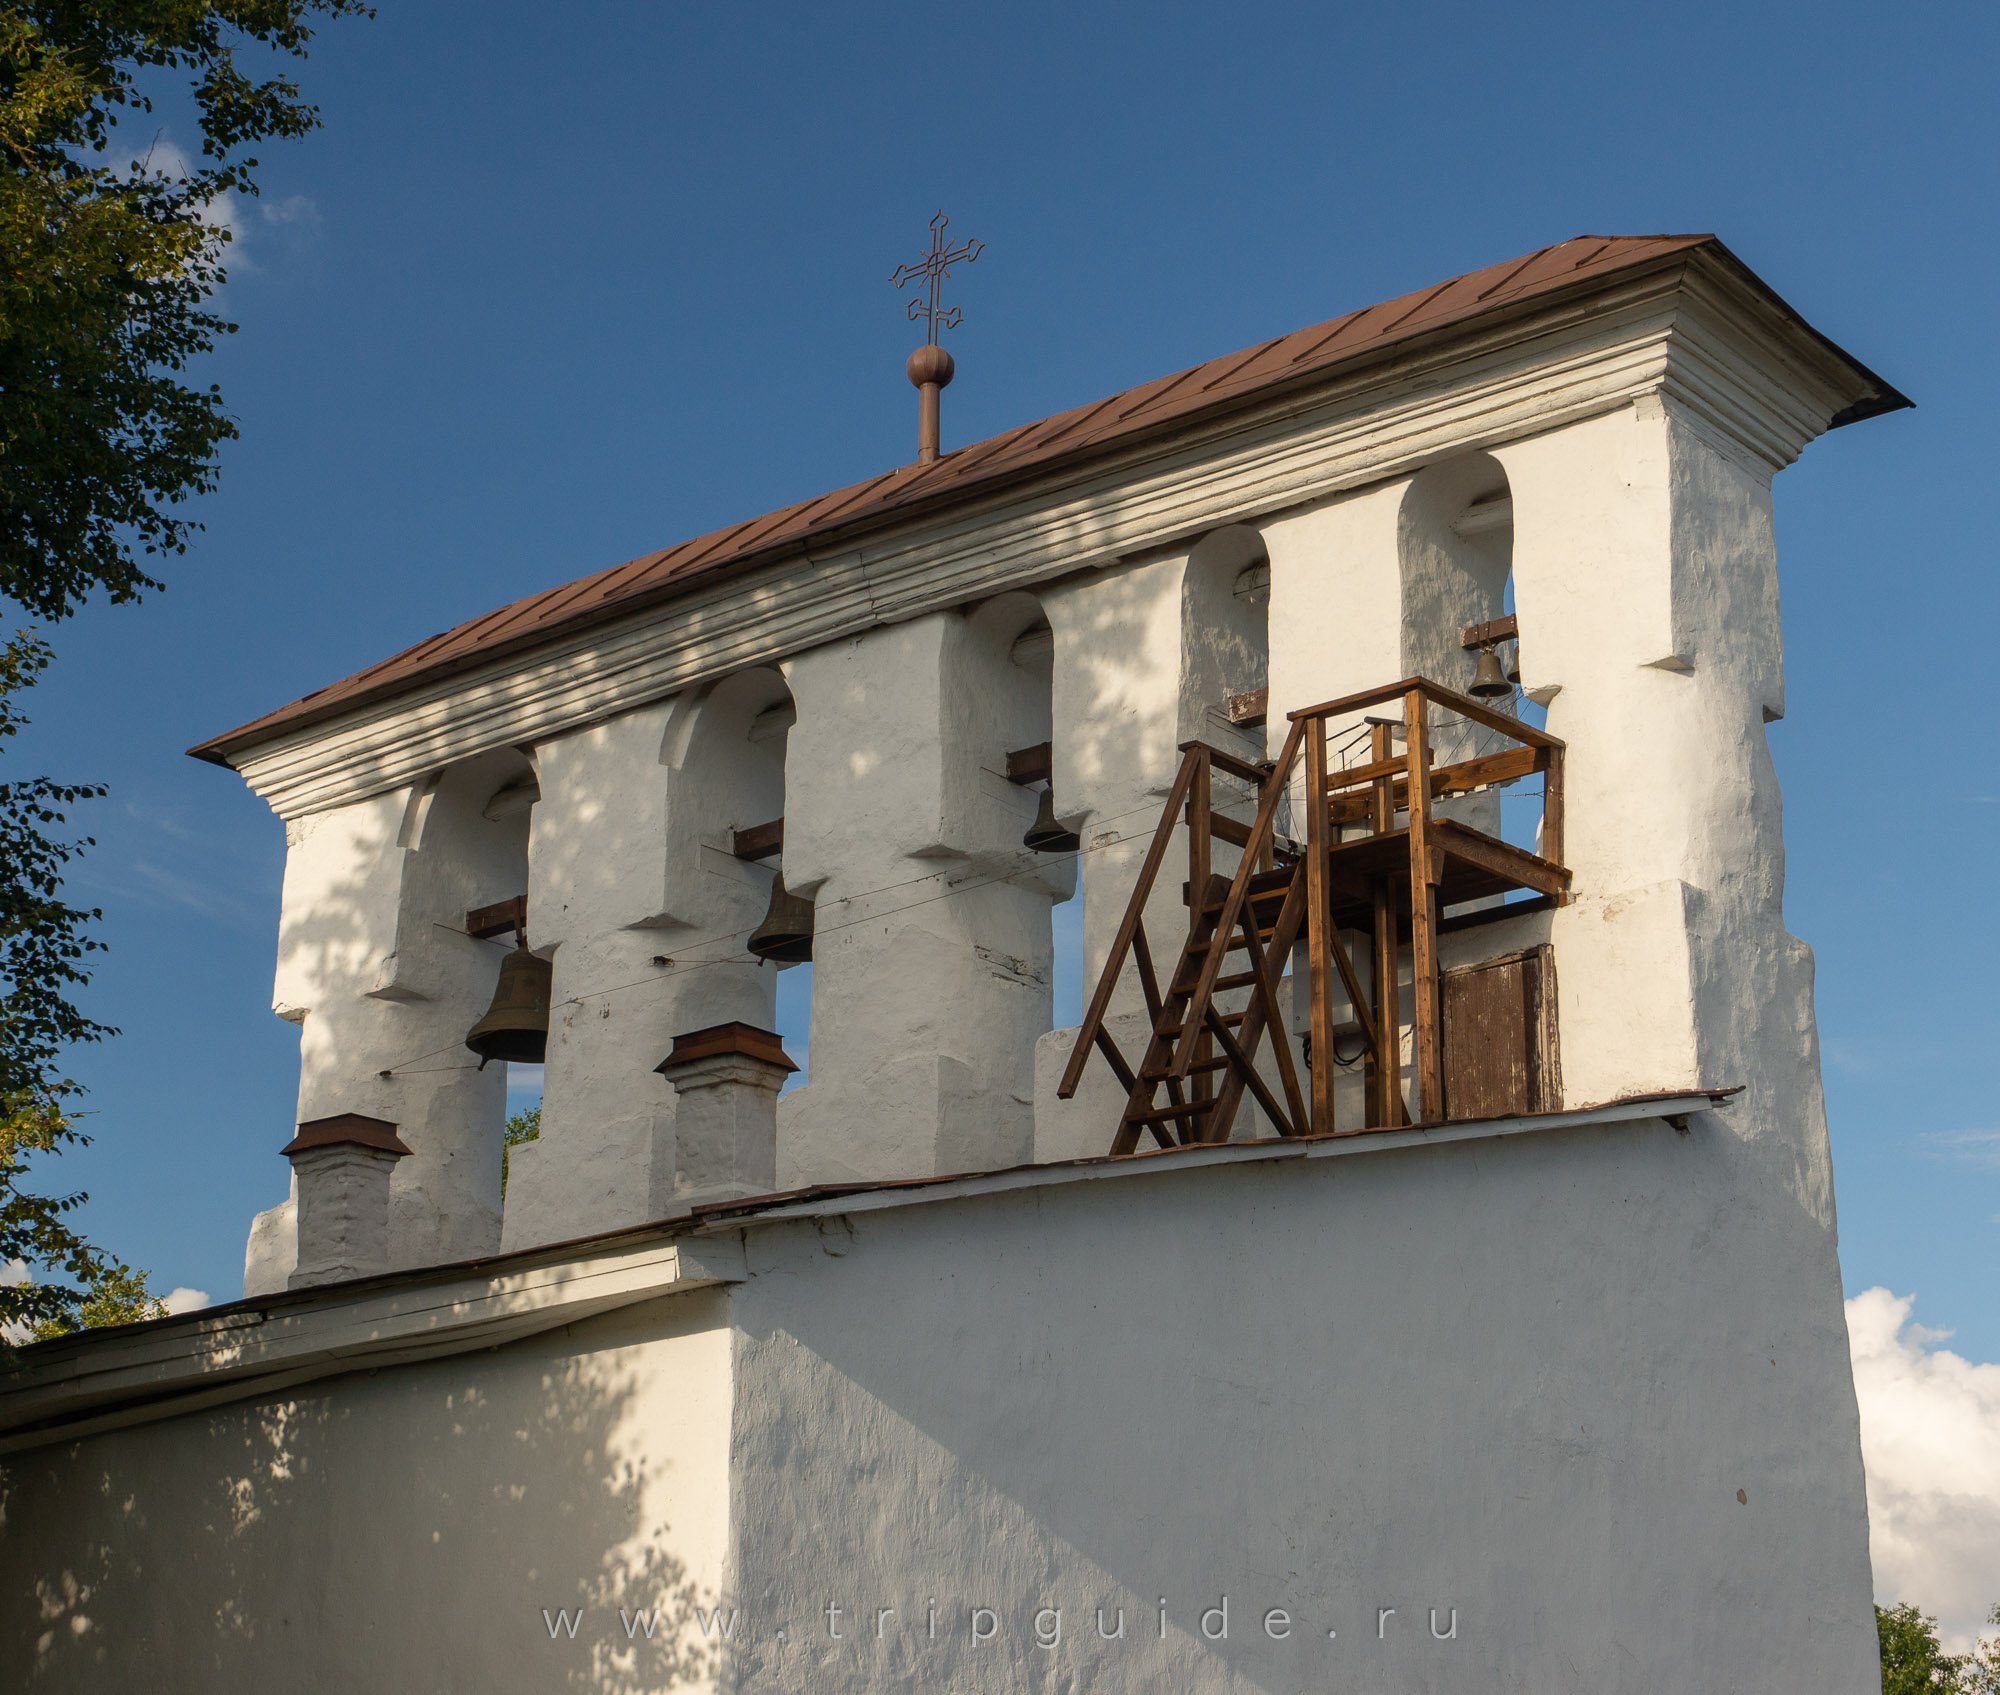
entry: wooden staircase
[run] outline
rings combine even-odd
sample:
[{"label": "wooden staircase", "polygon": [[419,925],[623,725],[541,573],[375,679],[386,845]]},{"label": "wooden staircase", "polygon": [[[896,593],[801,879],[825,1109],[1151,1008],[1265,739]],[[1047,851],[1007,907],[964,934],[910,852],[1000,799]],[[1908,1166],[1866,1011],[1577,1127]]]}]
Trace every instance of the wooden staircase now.
[{"label": "wooden staircase", "polygon": [[[1444,1118],[1437,941],[1443,908],[1526,888],[1541,905],[1566,901],[1571,874],[1560,864],[1562,743],[1477,701],[1417,677],[1290,715],[1290,730],[1277,760],[1258,766],[1201,742],[1182,744],[1183,759],[1058,1089],[1071,1098],[1093,1049],[1102,1056],[1128,1098],[1108,1151],[1131,1155],[1146,1135],[1161,1147],[1228,1141],[1246,1091],[1282,1136],[1334,1133],[1335,1007],[1345,1004],[1364,1048],[1368,1129]],[[1535,773],[1544,779],[1541,852],[1531,853],[1433,811],[1437,799],[1479,792]],[[1143,916],[1177,830],[1187,835],[1186,936],[1163,988]],[[1519,745],[1441,767],[1430,762],[1432,712],[1449,712]],[[1151,1030],[1144,1054],[1134,1068],[1106,1029],[1108,1009],[1128,961],[1134,967]],[[1328,725],[1389,700],[1403,706],[1402,723],[1368,718],[1369,758],[1359,766],[1328,770]],[[1285,967],[1305,937],[1311,1032],[1308,1052],[1295,1056],[1283,1012]],[[1416,1112],[1403,1100],[1398,958],[1406,933],[1413,963]],[[1303,761],[1306,836],[1303,845],[1277,836],[1276,821]],[[1216,773],[1250,786],[1257,808],[1249,825],[1215,809]],[[1367,938],[1372,983],[1364,985],[1342,931]],[[1232,875],[1220,875],[1211,864],[1216,841],[1240,854]],[[1259,1069],[1259,1054],[1268,1037],[1277,1087]],[[1223,1011],[1217,997],[1245,992],[1241,1010]],[[1392,751],[1398,728],[1406,751]]]}]

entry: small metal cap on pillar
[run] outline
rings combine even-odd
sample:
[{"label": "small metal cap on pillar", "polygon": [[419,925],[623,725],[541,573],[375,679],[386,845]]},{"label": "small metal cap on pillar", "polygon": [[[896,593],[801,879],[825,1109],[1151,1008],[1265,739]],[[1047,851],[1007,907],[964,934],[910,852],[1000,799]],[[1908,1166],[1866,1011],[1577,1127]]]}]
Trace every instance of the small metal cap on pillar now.
[{"label": "small metal cap on pillar", "polygon": [[920,395],[918,464],[935,464],[941,454],[940,394],[956,373],[953,359],[938,342],[940,332],[957,326],[962,315],[958,307],[940,308],[939,291],[953,264],[974,262],[984,247],[976,238],[953,248],[945,237],[948,216],[940,209],[930,222],[931,248],[918,263],[899,266],[889,281],[898,289],[920,280],[926,287],[909,301],[907,316],[911,322],[925,320],[928,329],[927,342],[909,357],[905,371]]},{"label": "small metal cap on pillar", "polygon": [[787,1076],[796,1071],[775,1033],[737,1021],[677,1035],[670,1055],[655,1068],[676,1091],[674,1210],[773,1192],[776,1185],[775,1136],[777,1099]]},{"label": "small metal cap on pillar", "polygon": [[289,1288],[307,1287],[370,1276],[387,1270],[390,1181],[395,1162],[414,1151],[400,1140],[394,1123],[357,1114],[344,1114],[298,1124],[296,1137],[281,1151],[291,1162],[298,1183],[296,1268],[289,1278]]}]

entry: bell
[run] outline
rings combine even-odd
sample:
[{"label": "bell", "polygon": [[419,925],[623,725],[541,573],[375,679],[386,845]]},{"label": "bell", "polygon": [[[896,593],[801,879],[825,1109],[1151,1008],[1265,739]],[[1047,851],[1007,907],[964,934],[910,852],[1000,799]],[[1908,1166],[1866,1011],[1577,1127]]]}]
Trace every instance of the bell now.
[{"label": "bell", "polygon": [[778,964],[804,963],[811,961],[814,918],[814,902],[787,892],[781,872],[774,875],[766,916],[745,943],[748,951],[759,958]]},{"label": "bell", "polygon": [[1476,672],[1469,691],[1474,696],[1486,699],[1494,699],[1512,696],[1513,686],[1505,675],[1493,643],[1481,646]]},{"label": "bell", "polygon": [[531,952],[524,942],[502,960],[496,990],[488,1010],[467,1034],[465,1045],[481,1057],[481,1068],[491,1059],[541,1064],[545,1059],[552,993],[552,962]]},{"label": "bell", "polygon": [[1055,815],[1052,787],[1046,787],[1041,791],[1037,816],[1023,838],[1023,846],[1042,853],[1068,853],[1080,849],[1080,837],[1060,824]]}]

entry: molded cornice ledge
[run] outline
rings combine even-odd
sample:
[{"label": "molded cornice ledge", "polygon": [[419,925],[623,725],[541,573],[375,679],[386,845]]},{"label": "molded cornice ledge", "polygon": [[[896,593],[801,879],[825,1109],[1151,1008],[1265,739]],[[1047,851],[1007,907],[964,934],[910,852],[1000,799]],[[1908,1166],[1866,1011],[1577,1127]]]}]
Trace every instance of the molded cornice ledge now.
[{"label": "molded cornice ledge", "polygon": [[1225,523],[1250,523],[1406,474],[1439,457],[1548,432],[1659,393],[1724,450],[1768,478],[1863,395],[1857,368],[1745,275],[1704,250],[1683,262],[1499,325],[1466,325],[1435,343],[1334,373],[1313,387],[1195,420],[1137,445],[915,518],[696,582],[674,599],[230,754],[232,764],[281,817],[294,818],[407,784],[448,763],[499,747],[531,745],[730,673],[884,625],[1189,542]]},{"label": "molded cornice ledge", "polygon": [[468,1265],[434,1268],[303,1290],[114,1331],[85,1332],[28,1350],[20,1370],[0,1380],[0,1454],[278,1392],[339,1374],[488,1348],[658,1297],[743,1280],[746,1274],[741,1234],[669,1237],[665,1226],[601,1244],[575,1244],[510,1258],[504,1269]]}]

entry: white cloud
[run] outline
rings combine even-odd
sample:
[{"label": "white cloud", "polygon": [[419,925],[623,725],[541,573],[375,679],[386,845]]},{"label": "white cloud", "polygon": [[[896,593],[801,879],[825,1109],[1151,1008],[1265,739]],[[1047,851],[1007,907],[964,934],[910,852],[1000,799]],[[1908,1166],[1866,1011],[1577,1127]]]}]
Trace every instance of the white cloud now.
[{"label": "white cloud", "polygon": [[1926,1133],[1918,1139],[1937,1156],[1992,1169],[2000,1169],[2000,1130],[1981,1129],[1963,1131]]},{"label": "white cloud", "polygon": [[138,822],[156,829],[179,841],[193,843],[196,839],[195,834],[170,810],[141,806],[138,802],[126,801],[124,809],[127,815]]},{"label": "white cloud", "polygon": [[[130,162],[138,168],[138,174],[159,178],[176,179],[189,175],[195,167],[186,152],[162,136],[155,138],[145,155]],[[229,230],[233,244],[240,243],[247,230],[241,198],[232,191],[226,190],[198,206],[198,216],[212,227]]]},{"label": "white cloud", "polygon": [[[322,220],[316,202],[308,195],[294,194],[270,201],[252,198],[226,189],[195,208],[200,221],[229,233],[230,243],[223,260],[232,271],[261,272],[255,252],[294,251],[312,238]],[[169,180],[185,177],[200,165],[163,134],[154,138],[144,155],[134,159],[114,148],[104,160],[122,175],[131,172]],[[256,242],[250,241],[253,231],[259,232]]]},{"label": "white cloud", "polygon": [[[177,1286],[162,1298],[169,1316],[198,1311],[212,1304],[209,1294],[205,1291],[184,1286]],[[0,1286],[16,1285],[30,1281],[29,1269],[23,1260],[13,1259],[0,1265]],[[31,1333],[25,1324],[12,1323],[0,1327],[0,1337],[11,1343],[18,1344],[28,1341]]]},{"label": "white cloud", "polygon": [[1865,1466],[1876,1596],[1884,1604],[1905,1600],[1936,1616],[1948,1650],[1967,1650],[2000,1594],[2000,1364],[1975,1364],[1937,1345],[1952,1332],[1929,1330],[1910,1321],[1914,1300],[1877,1287],[1846,1302]]},{"label": "white cloud", "polygon": [[1825,1062],[1845,1075],[1862,1076],[1873,1074],[1882,1068],[1882,1060],[1879,1043],[1828,1034],[1822,1037],[1822,1054]]},{"label": "white cloud", "polygon": [[264,914],[231,893],[145,860],[137,858],[130,863],[141,887],[135,887],[114,878],[106,885],[139,899],[151,899],[187,908],[211,920],[258,933],[268,921]]},{"label": "white cloud", "polygon": [[263,221],[270,224],[309,226],[317,225],[321,220],[316,204],[309,196],[294,194],[274,202],[260,202],[260,213]]}]

